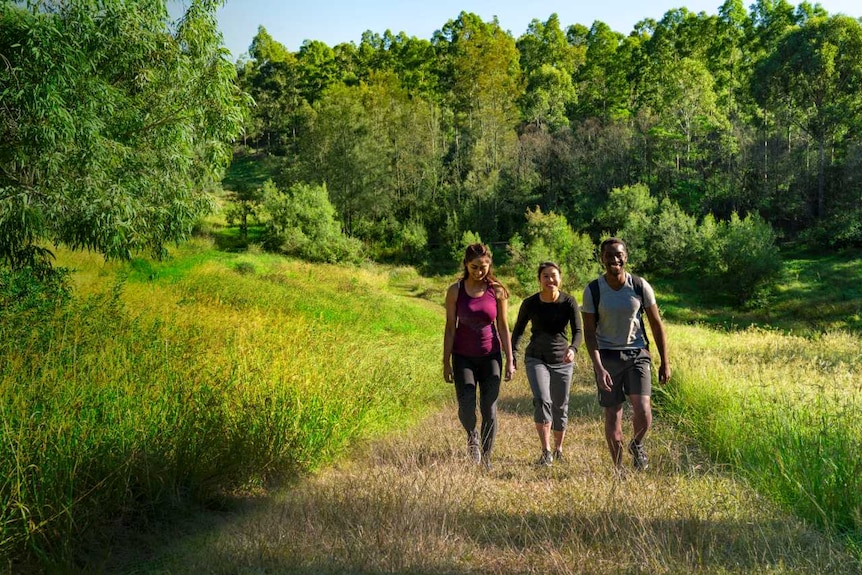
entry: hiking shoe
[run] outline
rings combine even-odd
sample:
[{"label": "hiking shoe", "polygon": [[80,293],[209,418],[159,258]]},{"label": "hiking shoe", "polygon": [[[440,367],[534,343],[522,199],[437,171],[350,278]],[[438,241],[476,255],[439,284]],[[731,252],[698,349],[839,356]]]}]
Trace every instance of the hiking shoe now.
[{"label": "hiking shoe", "polygon": [[547,450],[543,450],[542,454],[536,462],[536,466],[549,467],[553,464],[553,457],[551,451]]},{"label": "hiking shoe", "polygon": [[553,460],[559,462],[559,463],[563,463],[565,462],[563,454],[561,450],[560,449],[556,449],[553,453]]},{"label": "hiking shoe", "polygon": [[490,453],[486,453],[481,456],[481,465],[485,471],[491,471],[493,467]]},{"label": "hiking shoe", "polygon": [[480,464],[482,460],[482,454],[479,442],[478,432],[473,431],[468,433],[468,441],[467,439],[468,452],[470,459],[474,464]]},{"label": "hiking shoe", "polygon": [[640,444],[632,440],[628,447],[628,451],[632,454],[634,468],[639,471],[645,470],[649,467],[647,455],[642,443]]}]

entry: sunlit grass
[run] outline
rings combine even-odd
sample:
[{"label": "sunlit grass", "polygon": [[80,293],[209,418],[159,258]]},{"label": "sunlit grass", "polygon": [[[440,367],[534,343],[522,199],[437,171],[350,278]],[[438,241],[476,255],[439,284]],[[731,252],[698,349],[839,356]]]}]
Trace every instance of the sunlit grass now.
[{"label": "sunlit grass", "polygon": [[698,327],[673,326],[675,368],[674,382],[663,399],[664,408],[674,413],[682,427],[719,461],[730,462],[762,491],[802,517],[830,531],[844,533],[857,543],[862,539],[862,407],[862,347],[858,336],[838,332],[810,338],[783,335],[759,329],[722,333]]},{"label": "sunlit grass", "polygon": [[384,438],[364,444],[347,458],[274,495],[241,506],[217,527],[182,532],[145,563],[128,557],[140,573],[285,573],[560,574],[739,574],[854,575],[859,567],[841,545],[789,516],[729,472],[728,466],[714,466],[661,417],[648,441],[653,469],[645,473],[616,478],[603,440],[600,412],[586,362],[577,364],[567,439],[568,462],[546,469],[533,466],[539,447],[533,425],[530,392],[522,372],[503,387],[500,403],[500,427],[493,468],[489,473],[467,463],[463,431],[457,419],[453,396],[445,408],[412,428],[396,429]]},{"label": "sunlit grass", "polygon": [[440,389],[423,385],[427,358],[439,356],[439,313],[381,290],[389,276],[372,268],[361,270],[306,264],[250,254],[228,255],[209,250],[206,245],[188,245],[180,255],[161,263],[106,264],[88,254],[61,254],[60,265],[80,270],[74,277],[79,295],[69,308],[33,324],[25,318],[9,318],[0,325],[0,431],[3,468],[0,489],[0,551],[5,555],[24,551],[55,558],[69,555],[79,534],[108,520],[191,498],[206,501],[234,489],[249,489],[276,475],[312,469],[332,459],[357,438],[385,430],[394,421],[407,421],[439,396]]}]

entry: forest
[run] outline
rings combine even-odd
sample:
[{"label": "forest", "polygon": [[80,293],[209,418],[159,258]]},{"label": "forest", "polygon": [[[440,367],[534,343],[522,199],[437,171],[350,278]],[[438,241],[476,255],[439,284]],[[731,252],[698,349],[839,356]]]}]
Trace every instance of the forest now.
[{"label": "forest", "polygon": [[[743,263],[728,272],[733,276],[785,245],[824,247],[857,245],[862,241],[859,200],[862,189],[862,22],[805,2],[795,7],[784,0],[759,0],[746,9],[741,0],[727,0],[714,15],[675,8],[658,20],[642,19],[627,36],[598,21],[590,25],[561,23],[556,15],[533,20],[520,38],[470,13],[462,12],[427,39],[367,31],[359,42],[332,46],[308,39],[296,53],[288,50],[261,25],[249,48],[249,57],[238,62],[238,83],[254,100],[236,161],[254,161],[264,155],[279,174],[268,188],[227,179],[236,196],[236,222],[270,222],[269,244],[291,251],[298,245],[277,205],[264,200],[274,194],[307,197],[315,186],[324,188],[344,234],[360,241],[371,258],[419,263],[460,243],[465,232],[521,256],[536,239],[535,228],[565,223],[572,234],[596,241],[610,232],[627,238],[641,269],[678,276],[699,267],[726,274],[735,257]],[[318,255],[322,259],[344,258],[349,248]],[[735,296],[748,300],[758,287],[748,286]],[[751,273],[768,278],[775,266]]]},{"label": "forest", "polygon": [[50,262],[50,244],[89,249],[123,261],[142,251],[164,256],[165,245],[188,238],[202,216],[227,199],[227,222],[268,250],[318,261],[376,261],[420,265],[437,272],[467,240],[491,243],[501,260],[526,271],[537,258],[557,258],[577,283],[595,273],[594,244],[611,233],[626,238],[635,269],[675,278],[696,270],[738,304],[757,302],[778,273],[782,247],[839,248],[862,243],[859,200],[862,189],[862,21],[804,2],[795,7],[784,0],[759,0],[746,9],[740,0],[727,0],[714,15],[674,8],[657,21],[643,18],[627,36],[598,21],[590,25],[561,23],[556,15],[533,20],[520,38],[466,11],[445,23],[428,39],[366,31],[359,43],[327,44],[309,39],[293,53],[260,26],[245,57],[233,63],[222,42],[216,18],[217,0],[199,0],[177,22],[171,22],[164,2],[104,2],[97,11],[87,2],[3,2],[0,128],[0,258],[13,269]]}]

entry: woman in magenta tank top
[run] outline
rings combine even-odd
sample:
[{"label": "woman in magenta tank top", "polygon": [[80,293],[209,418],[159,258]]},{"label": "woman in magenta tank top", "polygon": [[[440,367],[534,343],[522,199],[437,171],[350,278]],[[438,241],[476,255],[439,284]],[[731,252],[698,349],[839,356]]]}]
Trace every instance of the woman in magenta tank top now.
[{"label": "woman in magenta tank top", "polygon": [[[492,259],[490,250],[482,244],[472,244],[466,248],[462,278],[448,288],[446,296],[446,325],[444,335],[443,373],[445,381],[454,383],[457,398],[459,419],[467,434],[468,452],[473,462],[489,468],[497,427],[497,406],[502,372],[508,382],[515,370],[507,318],[508,292],[492,273]],[[477,397],[481,416],[481,436],[477,429]],[[502,370],[504,352],[506,358],[505,371]]]}]

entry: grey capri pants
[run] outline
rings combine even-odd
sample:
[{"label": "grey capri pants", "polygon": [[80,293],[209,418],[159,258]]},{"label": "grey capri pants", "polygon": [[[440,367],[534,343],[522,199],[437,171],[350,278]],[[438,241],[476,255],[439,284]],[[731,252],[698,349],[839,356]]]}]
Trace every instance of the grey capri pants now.
[{"label": "grey capri pants", "polygon": [[534,416],[534,422],[540,424],[551,423],[553,431],[563,431],[567,428],[568,412],[568,406],[573,369],[573,363],[548,364],[538,359],[527,356],[525,360],[526,374],[533,394]]}]

